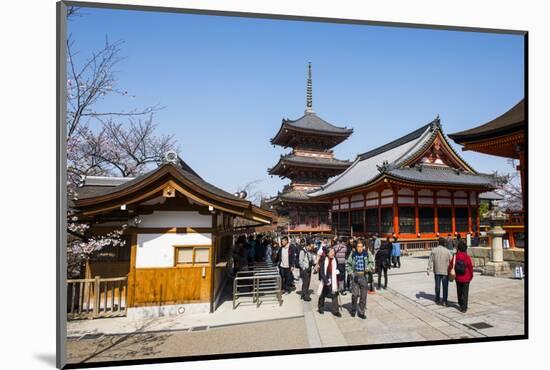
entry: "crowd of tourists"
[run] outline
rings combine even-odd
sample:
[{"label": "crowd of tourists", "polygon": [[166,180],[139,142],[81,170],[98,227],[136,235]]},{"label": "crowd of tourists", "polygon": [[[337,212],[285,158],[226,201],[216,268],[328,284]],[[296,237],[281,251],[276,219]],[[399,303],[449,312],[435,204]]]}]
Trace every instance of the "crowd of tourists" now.
[{"label": "crowd of tourists", "polygon": [[262,261],[271,266],[277,266],[281,277],[281,288],[284,295],[296,290],[296,281],[301,280],[303,284],[299,293],[302,300],[311,301],[310,281],[315,274],[319,281],[317,293],[318,299],[318,312],[323,315],[326,297],[331,299],[331,312],[336,316],[341,316],[339,309],[339,295],[352,294],[351,315],[366,319],[367,294],[375,291],[374,274],[378,275],[376,290],[387,289],[388,283],[388,269],[401,267],[401,248],[397,238],[387,236],[383,241],[376,233],[367,238],[339,238],[331,239],[324,237],[303,238],[284,236],[275,238],[267,235],[258,234],[247,236],[240,236],[236,239],[234,257],[237,271],[247,271],[253,263]]},{"label": "crowd of tourists", "polygon": [[[246,271],[258,261],[268,266],[277,266],[281,279],[281,289],[283,294],[289,294],[297,289],[295,284],[301,279],[300,299],[310,302],[312,291],[309,286],[314,275],[320,281],[316,293],[318,297],[317,307],[320,314],[325,313],[325,299],[330,298],[330,312],[340,318],[339,296],[351,293],[351,316],[366,319],[367,294],[375,292],[374,274],[377,278],[376,290],[388,288],[388,270],[392,268],[401,268],[401,244],[395,236],[389,235],[384,238],[374,234],[366,238],[340,238],[314,237],[310,238],[254,234],[249,236],[241,235],[235,241],[234,258],[236,271]],[[450,281],[456,281],[459,305],[462,312],[467,311],[469,284],[473,277],[473,269],[472,262],[466,251],[466,243],[459,235],[456,239],[450,235],[446,238],[439,238],[437,247],[431,251],[428,264],[428,274],[433,271],[435,278],[435,300],[437,304],[448,305],[448,286]]]}]

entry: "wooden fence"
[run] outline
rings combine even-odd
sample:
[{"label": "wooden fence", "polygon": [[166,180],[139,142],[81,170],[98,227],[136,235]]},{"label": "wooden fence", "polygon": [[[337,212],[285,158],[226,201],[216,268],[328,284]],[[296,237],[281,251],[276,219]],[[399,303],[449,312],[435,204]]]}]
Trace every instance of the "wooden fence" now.
[{"label": "wooden fence", "polygon": [[69,320],[80,319],[90,319],[102,317],[112,317],[125,316],[127,311],[127,277],[109,278],[102,278],[98,276],[92,279],[73,279],[67,280],[67,316]]},{"label": "wooden fence", "polygon": [[438,245],[438,241],[436,240],[427,240],[423,241],[400,241],[402,249],[404,254],[411,254],[415,252],[427,251],[431,251],[430,250]]}]

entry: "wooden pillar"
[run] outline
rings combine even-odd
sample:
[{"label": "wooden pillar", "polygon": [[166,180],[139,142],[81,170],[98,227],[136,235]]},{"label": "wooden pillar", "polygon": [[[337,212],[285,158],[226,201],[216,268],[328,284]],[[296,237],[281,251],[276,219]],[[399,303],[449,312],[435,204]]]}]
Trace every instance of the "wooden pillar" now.
[{"label": "wooden pillar", "polygon": [[399,227],[398,206],[398,187],[392,187],[393,193],[393,231],[397,236],[399,233]]},{"label": "wooden pillar", "polygon": [[414,190],[414,200],[415,224],[415,233],[418,237],[419,231],[420,233],[419,226],[419,211],[418,194],[418,190]]},{"label": "wooden pillar", "polygon": [[452,233],[453,237],[456,231],[456,222],[455,213],[454,196],[454,192],[451,192],[451,199],[452,221]]},{"label": "wooden pillar", "polygon": [[348,198],[348,230],[351,230],[351,194]]},{"label": "wooden pillar", "polygon": [[378,225],[377,232],[380,236],[381,234],[381,198],[381,191],[379,191],[378,194],[378,207],[377,205],[378,213]]},{"label": "wooden pillar", "polygon": [[513,231],[511,230],[508,231],[509,242],[510,248],[515,248],[516,246],[515,239],[515,235]]},{"label": "wooden pillar", "polygon": [[472,230],[472,208],[470,204],[470,198],[472,193],[468,191],[467,193],[466,191],[466,196],[469,198],[466,198],[466,203],[468,206],[468,232],[470,233],[474,232]]},{"label": "wooden pillar", "polygon": [[130,266],[128,276],[128,281],[127,292],[128,302],[126,303],[126,307],[133,307],[135,302],[135,295],[136,273],[136,266],[137,244],[137,230],[131,230],[131,245],[130,262]]},{"label": "wooden pillar", "polygon": [[367,230],[367,214],[366,216],[367,204],[366,206],[367,199],[366,194],[368,193],[364,193],[363,196],[363,205],[362,209],[363,217],[363,232],[366,236]]},{"label": "wooden pillar", "polygon": [[212,225],[213,233],[211,234],[212,240],[211,239],[210,258],[210,280],[210,313],[213,313],[215,309],[215,275],[216,262],[217,250],[219,247],[219,239],[218,235],[217,214],[215,211],[212,214]]},{"label": "wooden pillar", "polygon": [[434,230],[437,236],[437,233],[439,233],[438,216],[438,209],[435,197],[434,198],[434,208],[433,206],[434,212]]}]

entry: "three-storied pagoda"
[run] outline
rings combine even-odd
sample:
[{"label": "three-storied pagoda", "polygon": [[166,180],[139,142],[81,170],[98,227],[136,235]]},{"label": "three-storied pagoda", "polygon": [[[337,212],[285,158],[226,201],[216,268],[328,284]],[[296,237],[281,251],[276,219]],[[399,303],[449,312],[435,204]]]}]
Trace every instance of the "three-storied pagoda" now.
[{"label": "three-storied pagoda", "polygon": [[297,120],[283,119],[279,132],[271,140],[271,144],[293,149],[290,153],[281,156],[277,164],[267,171],[271,175],[277,175],[283,178],[287,178],[291,181],[277,196],[266,201],[269,206],[276,210],[279,216],[288,218],[287,230],[294,233],[311,232],[320,233],[331,232],[331,225],[328,219],[330,202],[309,199],[308,193],[319,188],[327,182],[329,178],[338,175],[348,168],[351,162],[334,158],[333,148],[345,140],[353,133],[353,129],[332,125],[321,118],[313,111],[312,96],[312,85],[311,64],[308,65],[308,73],[306,107],[305,114]]}]

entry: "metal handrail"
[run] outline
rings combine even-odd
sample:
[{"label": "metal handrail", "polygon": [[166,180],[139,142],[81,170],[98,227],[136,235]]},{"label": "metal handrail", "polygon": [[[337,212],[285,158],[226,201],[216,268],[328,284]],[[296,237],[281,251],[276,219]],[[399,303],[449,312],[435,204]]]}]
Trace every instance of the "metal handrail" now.
[{"label": "metal handrail", "polygon": [[[275,295],[276,298],[280,305],[282,305],[281,283],[281,277],[277,271],[239,271],[233,281],[233,310],[238,306],[237,300],[241,297],[252,296],[252,303],[256,303],[257,307],[259,307],[263,301],[260,296],[264,297],[267,295]],[[244,292],[239,290],[243,288],[248,288],[252,287],[251,291]],[[239,284],[242,280],[245,284]]]}]

